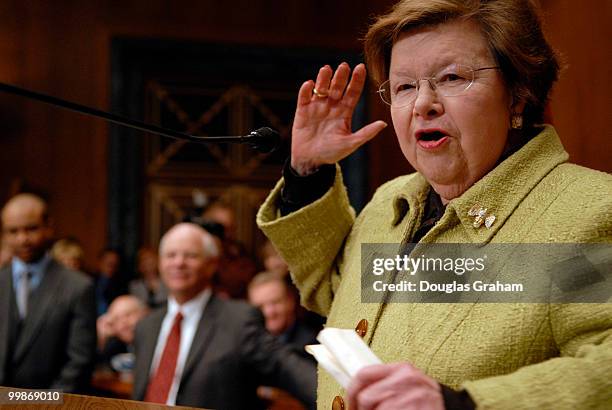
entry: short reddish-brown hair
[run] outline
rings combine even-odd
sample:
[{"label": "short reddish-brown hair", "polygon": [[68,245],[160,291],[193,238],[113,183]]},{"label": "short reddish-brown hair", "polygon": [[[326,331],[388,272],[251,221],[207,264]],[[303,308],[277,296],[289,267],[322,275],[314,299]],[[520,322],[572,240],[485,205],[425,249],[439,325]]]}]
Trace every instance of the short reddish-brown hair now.
[{"label": "short reddish-brown hair", "polygon": [[558,78],[559,64],[555,53],[544,37],[539,16],[539,9],[533,0],[402,0],[393,7],[390,12],[377,18],[370,28],[364,40],[366,62],[372,78],[380,84],[388,78],[391,49],[402,33],[419,28],[441,24],[456,19],[472,19],[478,23],[501,72],[514,101],[525,101],[526,105],[523,115],[526,127],[542,122],[547,101],[553,84]]}]

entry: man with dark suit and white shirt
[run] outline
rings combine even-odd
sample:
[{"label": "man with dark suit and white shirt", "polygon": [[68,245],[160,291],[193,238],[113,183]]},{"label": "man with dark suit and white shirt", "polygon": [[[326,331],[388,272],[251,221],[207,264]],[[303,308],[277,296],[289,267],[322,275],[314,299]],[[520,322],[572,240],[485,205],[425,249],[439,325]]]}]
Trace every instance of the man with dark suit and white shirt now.
[{"label": "man with dark suit and white shirt", "polygon": [[8,201],[1,212],[3,238],[13,254],[12,260],[0,270],[0,385],[23,388],[45,388],[60,389],[66,392],[82,392],[88,386],[95,357],[96,339],[94,295],[91,281],[82,274],[64,267],[52,259],[48,252],[52,231],[45,201],[33,194],[19,194]]},{"label": "man with dark suit and white shirt", "polygon": [[217,267],[219,248],[213,237],[196,224],[181,223],[170,229],[160,241],[160,267],[161,277],[169,291],[168,305],[152,313],[138,324],[135,339],[136,356],[134,394],[135,399],[161,403],[231,410],[264,408],[256,395],[257,386],[263,384],[276,385],[289,391],[309,406],[315,406],[316,372],[314,364],[288,347],[280,345],[265,329],[261,313],[245,302],[219,299],[211,291],[211,279]]}]

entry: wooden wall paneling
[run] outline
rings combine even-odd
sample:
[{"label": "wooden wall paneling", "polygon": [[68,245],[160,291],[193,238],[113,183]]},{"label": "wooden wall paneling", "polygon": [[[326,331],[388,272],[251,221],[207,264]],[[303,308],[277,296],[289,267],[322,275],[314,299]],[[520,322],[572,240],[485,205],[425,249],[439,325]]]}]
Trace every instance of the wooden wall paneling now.
[{"label": "wooden wall paneling", "polygon": [[610,41],[612,37],[612,2],[608,1],[591,0],[578,3],[570,0],[545,0],[543,4],[546,33],[553,47],[560,53],[564,67],[561,73],[560,79],[554,90],[551,103],[553,121],[570,155],[570,161],[606,172],[612,172],[612,133],[610,126],[612,99],[612,57]]},{"label": "wooden wall paneling", "polygon": [[[12,172],[0,172],[0,201],[4,202],[7,197],[12,194],[22,179],[22,163],[19,159],[23,157],[24,147],[22,141],[22,136],[26,128],[24,112],[24,100],[14,96],[4,94],[0,96],[0,140],[0,158],[3,169],[12,170]],[[24,20],[26,11],[23,3],[16,0],[0,2],[0,57],[0,79],[5,82],[14,83],[20,83],[22,79],[21,69],[24,57],[23,38],[23,32],[20,23]]]}]

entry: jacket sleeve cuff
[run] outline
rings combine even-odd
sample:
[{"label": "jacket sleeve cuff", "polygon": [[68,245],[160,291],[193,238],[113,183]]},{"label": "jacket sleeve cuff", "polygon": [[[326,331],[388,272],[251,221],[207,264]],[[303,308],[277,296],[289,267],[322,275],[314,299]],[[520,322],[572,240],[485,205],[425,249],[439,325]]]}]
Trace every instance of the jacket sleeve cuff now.
[{"label": "jacket sleeve cuff", "polygon": [[322,197],[333,185],[335,178],[336,170],[336,166],[332,164],[327,164],[322,166],[315,172],[306,176],[300,176],[291,168],[290,161],[287,160],[283,169],[284,185],[281,192],[279,208],[283,216],[298,210]]},{"label": "jacket sleeve cuff", "polygon": [[456,391],[447,386],[440,384],[444,402],[444,408],[447,410],[475,410],[476,408],[475,404],[469,394],[466,390]]}]

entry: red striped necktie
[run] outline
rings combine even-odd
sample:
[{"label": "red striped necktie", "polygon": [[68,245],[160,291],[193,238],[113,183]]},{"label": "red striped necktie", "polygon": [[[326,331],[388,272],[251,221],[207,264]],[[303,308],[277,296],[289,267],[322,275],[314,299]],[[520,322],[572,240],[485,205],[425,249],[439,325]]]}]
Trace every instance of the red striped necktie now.
[{"label": "red striped necktie", "polygon": [[144,401],[164,404],[167,400],[168,396],[174,377],[180,345],[182,315],[179,311],[175,317],[173,325],[169,334],[166,340],[165,346],[157,369],[153,377],[150,381],[148,385]]}]

